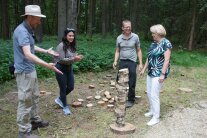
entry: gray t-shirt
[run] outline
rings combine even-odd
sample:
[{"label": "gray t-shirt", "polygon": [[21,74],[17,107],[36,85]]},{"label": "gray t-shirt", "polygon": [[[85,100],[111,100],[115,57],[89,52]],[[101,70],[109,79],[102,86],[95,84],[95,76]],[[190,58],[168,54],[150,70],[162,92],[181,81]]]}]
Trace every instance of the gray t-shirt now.
[{"label": "gray t-shirt", "polygon": [[33,31],[32,30],[24,20],[14,31],[13,36],[13,43],[14,57],[14,61],[15,73],[20,73],[24,72],[25,73],[29,73],[35,70],[35,64],[28,60],[24,54],[23,50],[23,46],[30,45],[30,50],[34,55],[34,44],[35,42],[32,36],[33,35]]},{"label": "gray t-shirt", "polygon": [[74,57],[75,56],[78,54],[76,52],[72,52],[69,47],[66,52],[63,50],[63,45],[64,47],[63,42],[62,42],[60,43],[59,44],[56,49],[56,50],[59,55],[59,56],[55,58],[55,62],[56,62],[66,65],[71,65],[73,63]]},{"label": "gray t-shirt", "polygon": [[140,43],[138,35],[134,33],[131,33],[131,34],[128,39],[125,38],[123,34],[119,35],[117,38],[116,43],[116,47],[120,49],[120,59],[127,59],[132,61],[137,62],[137,48],[141,47],[140,46]]}]

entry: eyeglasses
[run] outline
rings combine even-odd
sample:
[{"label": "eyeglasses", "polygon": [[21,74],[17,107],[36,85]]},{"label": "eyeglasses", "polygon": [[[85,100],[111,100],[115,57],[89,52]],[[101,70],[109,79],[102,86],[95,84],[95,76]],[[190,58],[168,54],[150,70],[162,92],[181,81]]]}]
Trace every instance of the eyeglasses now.
[{"label": "eyeglasses", "polygon": [[127,26],[122,28],[126,29],[130,29],[132,27],[129,26]]}]

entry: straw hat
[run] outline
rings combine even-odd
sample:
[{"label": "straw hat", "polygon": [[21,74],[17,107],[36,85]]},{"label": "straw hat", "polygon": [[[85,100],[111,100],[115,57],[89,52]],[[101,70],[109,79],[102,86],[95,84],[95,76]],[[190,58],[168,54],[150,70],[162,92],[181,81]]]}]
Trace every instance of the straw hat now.
[{"label": "straw hat", "polygon": [[37,5],[29,5],[25,6],[25,14],[20,16],[23,16],[30,15],[34,16],[43,17],[45,18],[46,16],[42,14],[41,15],[41,10],[39,6]]}]

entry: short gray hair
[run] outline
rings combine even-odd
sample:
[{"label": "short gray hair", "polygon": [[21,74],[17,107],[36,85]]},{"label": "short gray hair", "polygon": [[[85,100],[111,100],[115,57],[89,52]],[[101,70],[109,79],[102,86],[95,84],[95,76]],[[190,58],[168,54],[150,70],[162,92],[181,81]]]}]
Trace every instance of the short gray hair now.
[{"label": "short gray hair", "polygon": [[156,24],[158,25],[154,25],[150,27],[150,31],[153,33],[159,34],[161,36],[165,37],[166,35],[166,31],[164,27],[160,24]]}]

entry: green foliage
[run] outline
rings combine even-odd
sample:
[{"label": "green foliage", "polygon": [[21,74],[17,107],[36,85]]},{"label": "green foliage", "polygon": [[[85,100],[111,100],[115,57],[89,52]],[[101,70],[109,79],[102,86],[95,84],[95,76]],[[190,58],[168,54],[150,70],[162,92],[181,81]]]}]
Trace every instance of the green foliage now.
[{"label": "green foliage", "polygon": [[[80,62],[78,62],[74,63],[73,67],[75,72],[85,72],[89,71],[98,72],[110,69],[112,68],[112,64],[114,59],[115,47],[115,42],[117,40],[113,37],[109,37],[103,38],[101,36],[97,35],[93,35],[89,42],[87,39],[86,40],[87,36],[83,35],[79,35],[77,39],[78,54],[82,54],[85,58]],[[177,46],[180,48],[177,50],[172,49],[172,56],[171,61],[172,65],[179,65],[187,67],[196,67],[194,66],[205,67],[207,64],[207,55],[203,52],[196,51],[190,52],[182,48],[182,46]],[[0,49],[2,51],[0,55],[0,65],[1,63],[0,70],[0,83],[2,83],[13,78],[15,78],[9,73],[8,68],[9,64],[13,62],[13,56],[12,41],[5,41],[1,40],[1,44]],[[36,44],[40,47],[42,47],[47,49],[51,47],[55,50],[58,43],[57,42],[57,38],[55,37],[44,37],[43,43],[39,44]],[[43,78],[47,77],[54,76],[54,72],[44,67],[37,65],[36,67],[38,74],[38,78]],[[141,40],[141,46],[143,54],[143,63],[145,62],[147,49],[149,48],[150,42]],[[44,60],[48,62],[53,62],[53,57],[44,54],[38,53],[37,52],[37,56]]]},{"label": "green foliage", "polygon": [[1,41],[0,52],[1,50],[0,59],[0,83],[4,81],[12,79],[13,77],[14,76],[10,75],[8,68],[9,64],[13,62],[13,55],[12,42],[10,41],[6,41],[0,40]]},{"label": "green foliage", "polygon": [[199,9],[200,13],[205,11],[206,8],[207,10],[207,1],[205,0],[200,0],[199,3],[200,11]]},{"label": "green foliage", "polygon": [[171,57],[172,65],[178,65],[186,67],[207,67],[207,56],[205,52],[201,52],[195,51],[192,52],[184,50],[173,51],[172,49],[172,55]]},{"label": "green foliage", "polygon": [[[151,25],[158,24],[163,24],[167,31],[167,37],[174,43],[181,44],[183,45],[188,43],[189,39],[189,34],[191,30],[192,24],[192,15],[195,6],[196,19],[193,43],[194,43],[193,49],[201,47],[206,47],[207,16],[206,15],[207,4],[207,0],[199,0],[195,1],[191,0],[147,0],[149,1],[142,0],[135,2],[136,0],[125,1],[123,0],[117,3],[117,1],[112,1],[108,5],[106,1],[97,1],[92,4],[92,1],[82,0],[79,1],[73,1],[77,3],[78,8],[77,13],[77,26],[75,27],[78,33],[86,34],[92,30],[92,34],[100,33],[104,32],[111,35],[116,36],[121,32],[121,21],[124,19],[128,19],[132,21],[133,32],[137,32],[142,35],[145,40],[147,40],[151,37],[149,29]],[[38,2],[42,10],[42,13],[48,17],[42,20],[43,34],[52,35],[57,35],[58,29],[58,22],[63,22],[58,18],[58,9],[61,9],[63,7],[58,7],[58,1],[53,1],[50,0],[46,1]],[[12,33],[17,25],[22,22],[23,18],[20,17],[20,15],[24,14],[24,6],[29,3],[22,0],[9,0],[7,8],[9,14],[5,17],[8,17],[8,29],[10,33],[10,38],[12,35]],[[0,33],[1,37],[4,33],[2,28],[4,23],[4,16],[0,16]],[[103,21],[102,17],[105,9],[109,9],[111,11],[106,13],[106,21]],[[91,5],[94,9],[91,11],[89,10]],[[105,30],[103,27],[103,22],[105,22]],[[89,20],[91,23],[91,29],[89,26]],[[94,13],[91,19],[91,14],[87,13]],[[134,3],[140,3],[135,5],[133,7]],[[102,6],[105,2],[106,6]],[[92,23],[90,20],[92,19]]]},{"label": "green foliage", "polygon": [[75,63],[74,66],[74,70],[77,71],[102,71],[111,68],[113,63],[115,48],[115,40],[114,40],[110,38],[105,38],[103,39],[99,36],[93,36],[92,40],[91,41],[87,41],[85,38],[85,36],[79,36],[77,42],[78,40],[78,53],[84,55],[84,59],[80,62]]},{"label": "green foliage", "polygon": [[[77,38],[78,46],[78,53],[84,55],[84,59],[80,62],[78,62],[74,63],[74,71],[77,72],[81,71],[84,72],[89,71],[93,71],[97,72],[109,69],[112,67],[113,59],[114,59],[115,45],[115,40],[108,38],[103,39],[99,36],[93,36],[92,40],[88,41],[87,40],[85,35],[81,36],[81,35]],[[3,41],[2,45],[3,45],[0,50],[5,52],[1,54],[0,59],[1,57],[0,76],[0,83],[4,82],[4,81],[12,79],[13,77],[9,74],[8,69],[9,63],[13,62],[13,56],[12,41],[5,41],[1,40]],[[55,37],[45,37],[42,44],[36,44],[40,47],[47,49],[51,47],[55,48],[56,50],[57,42],[57,38]],[[44,67],[37,65],[36,68],[38,73],[38,77],[41,78],[52,76],[54,76],[54,72]],[[38,53],[36,55],[47,62],[52,62],[53,57],[44,54]]]}]

